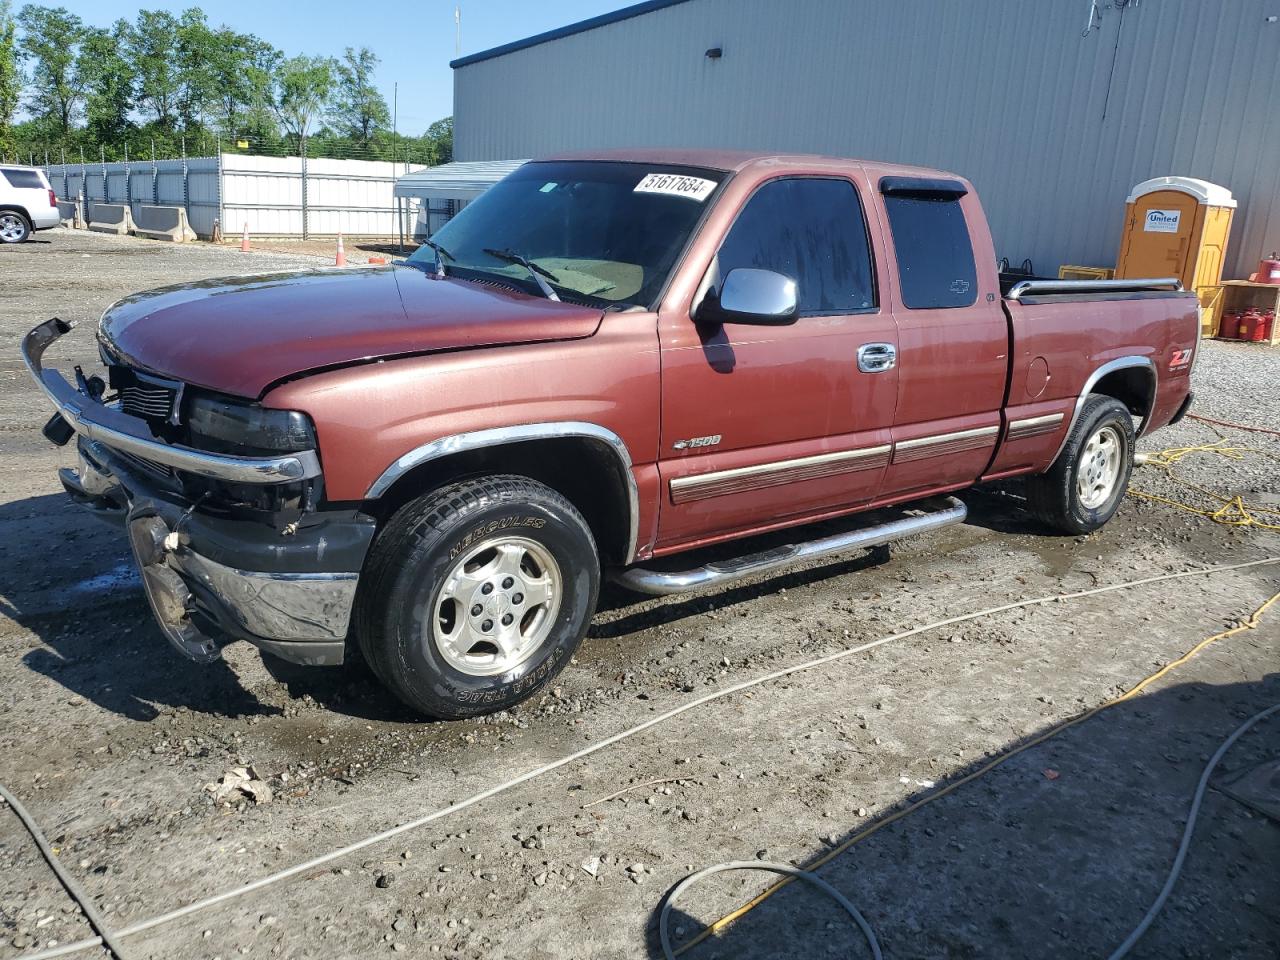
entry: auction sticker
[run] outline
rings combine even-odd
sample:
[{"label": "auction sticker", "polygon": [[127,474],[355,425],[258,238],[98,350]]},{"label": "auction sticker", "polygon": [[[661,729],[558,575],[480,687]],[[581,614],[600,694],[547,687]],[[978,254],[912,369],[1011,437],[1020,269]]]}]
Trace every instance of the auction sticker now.
[{"label": "auction sticker", "polygon": [[709,180],[691,176],[657,173],[649,173],[634,187],[634,192],[661,194],[688,198],[700,202],[704,201],[716,187],[716,182]]}]

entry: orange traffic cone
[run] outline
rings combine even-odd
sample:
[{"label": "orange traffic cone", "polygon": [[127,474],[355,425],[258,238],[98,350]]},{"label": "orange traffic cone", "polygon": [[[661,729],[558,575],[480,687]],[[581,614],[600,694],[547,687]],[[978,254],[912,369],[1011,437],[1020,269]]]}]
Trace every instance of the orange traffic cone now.
[{"label": "orange traffic cone", "polygon": [[342,235],[339,231],[337,238],[337,244],[335,262],[335,267],[346,267],[346,260]]},{"label": "orange traffic cone", "polygon": [[247,222],[245,220],[240,247],[240,252],[250,252],[250,245]]}]

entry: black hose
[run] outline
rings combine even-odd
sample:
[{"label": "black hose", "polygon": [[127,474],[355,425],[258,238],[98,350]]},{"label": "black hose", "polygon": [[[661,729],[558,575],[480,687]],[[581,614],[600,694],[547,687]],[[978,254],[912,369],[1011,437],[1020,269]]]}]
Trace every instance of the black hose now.
[{"label": "black hose", "polygon": [[0,797],[6,802],[21,821],[31,836],[37,848],[70,896],[80,907],[89,923],[101,938],[103,946],[118,960],[126,960],[126,955],[107,927],[105,920],[81,886],[65,869],[53,851],[51,846],[27,810],[4,786],[0,783]]}]

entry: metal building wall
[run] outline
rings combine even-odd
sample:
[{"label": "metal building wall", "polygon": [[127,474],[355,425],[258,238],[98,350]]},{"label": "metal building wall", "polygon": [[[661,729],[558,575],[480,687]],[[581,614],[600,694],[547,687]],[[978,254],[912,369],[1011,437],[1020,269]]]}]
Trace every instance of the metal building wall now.
[{"label": "metal building wall", "polygon": [[[945,167],[975,182],[991,220],[998,254],[1017,262],[1029,256],[1043,274],[1063,263],[1114,265],[1128,188],[1153,176],[1179,174],[1227,185],[1239,202],[1228,258],[1228,275],[1247,275],[1261,255],[1280,247],[1280,29],[1265,18],[1280,13],[1276,0],[1133,0],[1121,11],[1106,3],[1100,28],[1083,38],[1087,0],[792,0],[692,0],[455,69],[455,158],[492,161],[583,148],[643,145],[708,146],[833,154]],[[724,53],[717,61],[703,55],[717,45]]]}]

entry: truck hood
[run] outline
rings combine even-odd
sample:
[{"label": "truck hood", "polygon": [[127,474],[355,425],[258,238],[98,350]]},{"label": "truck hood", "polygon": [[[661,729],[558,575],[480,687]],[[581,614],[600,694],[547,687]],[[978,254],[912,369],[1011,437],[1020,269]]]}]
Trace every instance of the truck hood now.
[{"label": "truck hood", "polygon": [[104,346],[124,363],[168,377],[229,394],[256,399],[272,384],[314,370],[391,357],[477,347],[592,337],[603,316],[599,309],[548,300],[504,287],[454,279],[440,280],[409,266],[333,271],[313,270],[191,282],[128,296],[104,313],[98,334]]}]

